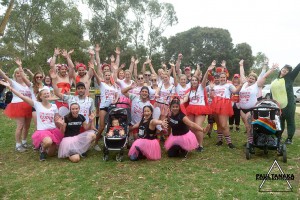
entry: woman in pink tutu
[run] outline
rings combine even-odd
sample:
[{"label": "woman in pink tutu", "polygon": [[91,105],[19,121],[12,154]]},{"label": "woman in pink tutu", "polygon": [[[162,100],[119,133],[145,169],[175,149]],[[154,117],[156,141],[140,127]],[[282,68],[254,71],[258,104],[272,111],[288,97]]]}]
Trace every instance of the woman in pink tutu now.
[{"label": "woman in pink tutu", "polygon": [[40,150],[40,161],[44,161],[46,159],[46,155],[53,156],[55,155],[57,148],[61,141],[63,137],[63,135],[60,130],[56,127],[55,123],[55,119],[59,118],[57,106],[49,102],[50,95],[50,91],[48,87],[44,86],[39,92],[37,96],[37,101],[33,100],[27,96],[25,96],[15,89],[11,87],[9,83],[0,81],[0,84],[4,85],[10,89],[14,94],[30,105],[35,108],[37,115],[37,130],[33,133],[32,137],[32,141],[35,148]]},{"label": "woman in pink tutu", "polygon": [[139,139],[135,140],[130,149],[128,155],[132,161],[136,161],[143,158],[146,158],[150,160],[159,160],[161,157],[161,150],[159,142],[157,139],[156,132],[156,127],[157,125],[161,125],[165,128],[167,128],[167,120],[161,121],[162,120],[157,120],[152,118],[153,110],[152,106],[144,106],[143,111],[143,115],[142,119],[140,123],[136,124],[132,127],[133,129],[138,128],[138,135]]},{"label": "woman in pink tutu", "polygon": [[[58,154],[58,158],[66,158],[68,157],[71,162],[80,162],[80,156],[85,156],[86,152],[89,148],[92,142],[95,140],[96,136],[94,133],[94,130],[90,130],[92,123],[94,119],[94,112],[89,117],[89,121],[87,124],[86,119],[83,115],[79,114],[80,107],[78,103],[75,102],[70,104],[70,113],[64,117],[64,120],[59,118],[58,122],[61,126],[60,130],[64,133],[64,137],[61,142],[59,148]],[[87,131],[80,133],[80,128],[83,127]]]},{"label": "woman in pink tutu", "polygon": [[[186,108],[186,112],[189,119],[193,122],[201,126],[202,126],[204,121],[205,121],[206,115],[210,115],[211,114],[211,110],[208,104],[208,99],[206,89],[206,83],[208,75],[209,70],[211,70],[215,67],[216,61],[213,61],[211,65],[206,72],[201,83],[197,76],[193,76],[191,79],[191,87],[189,92],[187,93],[182,101],[182,103],[184,103],[188,102],[188,106]],[[199,143],[199,147],[197,149],[198,152],[202,152],[204,150],[203,145],[203,136],[204,138],[203,132],[195,132],[197,139]]]},{"label": "woman in pink tutu", "polygon": [[[17,125],[15,133],[16,144],[15,148],[17,152],[22,152],[26,151],[29,146],[27,143],[27,137],[30,126],[32,115],[32,107],[26,102],[25,102],[20,98],[14,94],[13,93],[13,98],[11,102],[6,108],[4,112],[5,115],[10,118],[15,120]],[[13,75],[13,79],[11,79],[5,75],[5,74],[0,68],[0,75],[8,84],[9,82],[9,86],[19,93],[26,97],[31,98],[31,94],[30,89],[25,83],[22,78],[21,73],[24,73],[22,69],[16,68],[14,71]]]},{"label": "woman in pink tutu", "polygon": [[[202,128],[197,124],[193,122],[181,111],[180,106],[180,99],[176,96],[171,102],[170,106],[171,114],[171,115],[169,119],[169,126],[172,131],[169,137],[166,141],[165,143],[165,147],[167,151],[169,157],[177,157],[182,156],[186,157],[187,153],[199,147],[199,144],[195,135],[200,135],[200,132],[203,132],[203,128]],[[191,130],[190,132],[190,128],[194,131],[192,132]]]}]

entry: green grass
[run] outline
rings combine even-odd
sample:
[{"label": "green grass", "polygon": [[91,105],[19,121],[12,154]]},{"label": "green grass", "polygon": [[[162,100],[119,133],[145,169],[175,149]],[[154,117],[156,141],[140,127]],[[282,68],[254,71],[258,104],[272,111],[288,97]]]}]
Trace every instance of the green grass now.
[{"label": "green grass", "polygon": [[[188,159],[169,159],[164,151],[161,161],[144,161],[132,162],[126,157],[125,161],[120,163],[115,161],[112,155],[108,162],[102,161],[102,152],[98,153],[93,150],[89,152],[88,157],[75,164],[70,162],[66,159],[49,158],[44,162],[39,162],[38,153],[31,150],[25,153],[16,153],[14,149],[14,140],[15,122],[8,119],[0,112],[0,165],[0,199],[151,199],[270,199],[296,199],[300,196],[299,186],[300,174],[299,166],[300,156],[299,152],[300,148],[300,121],[296,120],[298,129],[294,139],[294,144],[288,147],[288,163],[282,163],[282,157],[277,157],[275,151],[270,151],[268,155],[264,155],[258,148],[255,155],[250,160],[246,160],[243,145],[247,139],[243,129],[240,133],[232,132],[233,143],[238,147],[234,150],[229,149],[224,145],[218,148],[214,145],[216,141],[216,134],[211,138],[205,137],[205,151],[201,153],[192,152],[188,155]],[[257,173],[263,174],[267,173],[273,161],[277,158],[280,165],[285,173],[294,174],[296,179],[291,182],[294,192],[258,192],[258,188],[262,181],[255,180]],[[277,182],[266,182],[266,186],[273,188],[282,187],[285,183]],[[298,113],[296,119],[300,118]]]}]

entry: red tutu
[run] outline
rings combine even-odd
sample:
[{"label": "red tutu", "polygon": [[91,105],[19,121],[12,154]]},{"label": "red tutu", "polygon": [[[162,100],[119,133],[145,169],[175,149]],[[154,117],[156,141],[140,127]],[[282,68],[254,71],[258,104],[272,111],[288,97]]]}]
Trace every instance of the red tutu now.
[{"label": "red tutu", "polygon": [[39,148],[39,147],[41,143],[45,137],[50,137],[55,144],[58,145],[59,145],[64,136],[59,129],[55,128],[56,129],[44,130],[38,130],[33,133],[32,138],[33,146],[34,144],[35,148]]},{"label": "red tutu", "polygon": [[90,131],[86,131],[78,135],[71,137],[64,137],[61,142],[59,146],[58,154],[58,158],[65,158],[71,156],[75,154],[81,154],[86,152],[89,148],[91,144],[95,137],[94,131],[92,130],[88,130]]},{"label": "red tutu", "polygon": [[194,133],[190,131],[189,132],[183,135],[175,136],[172,134],[169,136],[165,143],[165,146],[166,150],[169,150],[172,146],[177,145],[178,145],[183,149],[187,151],[191,151],[195,149],[199,146],[199,144]]},{"label": "red tutu", "polygon": [[8,105],[5,110],[4,113],[7,117],[12,118],[31,118],[32,116],[32,108],[28,103],[24,102],[20,102],[18,103],[12,103],[8,104]]},{"label": "red tutu", "polygon": [[161,150],[159,142],[157,139],[152,140],[146,139],[138,139],[136,140],[135,140],[131,147],[129,151],[128,156],[133,155],[133,154],[138,155],[139,153],[136,149],[135,147],[137,146],[145,157],[150,160],[157,160],[161,159]]},{"label": "red tutu", "polygon": [[208,115],[212,113],[211,110],[212,109],[208,106],[198,105],[189,105],[186,107],[186,111],[187,115]]},{"label": "red tutu", "polygon": [[231,99],[227,99],[219,97],[214,97],[212,102],[211,105],[212,112],[213,114],[222,115],[232,116],[234,113],[233,111]]}]

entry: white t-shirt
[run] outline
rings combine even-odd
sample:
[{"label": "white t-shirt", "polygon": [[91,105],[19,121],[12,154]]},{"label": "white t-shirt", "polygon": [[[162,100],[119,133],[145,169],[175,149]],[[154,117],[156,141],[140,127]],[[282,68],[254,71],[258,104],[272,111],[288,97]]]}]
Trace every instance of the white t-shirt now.
[{"label": "white t-shirt", "polygon": [[149,99],[151,100],[155,100],[155,98],[156,90],[154,89],[150,86],[148,86],[149,92]]},{"label": "white t-shirt", "polygon": [[[158,85],[158,87],[160,87],[164,84],[163,83],[162,79],[158,79],[157,81]],[[170,77],[170,81],[169,81],[171,85],[174,85],[174,79],[171,75]]]},{"label": "white t-shirt", "polygon": [[[31,98],[32,98],[30,89],[27,85],[25,86],[22,85],[15,81],[16,80],[10,79],[12,83],[12,88],[13,88],[17,91],[23,95],[28,97]],[[13,97],[11,103],[19,103],[24,101],[13,93]]]},{"label": "white t-shirt", "polygon": [[201,105],[205,106],[205,101],[204,90],[201,84],[200,83],[197,89],[198,90],[191,90],[189,93],[189,104],[192,105]]},{"label": "white t-shirt", "polygon": [[51,104],[51,107],[48,109],[43,106],[41,102],[36,101],[32,101],[34,102],[34,108],[36,109],[37,121],[37,130],[47,130],[56,128],[55,124],[54,119],[55,114],[58,113],[58,110],[56,105],[55,104]]},{"label": "white t-shirt", "polygon": [[69,106],[73,103],[75,102],[79,104],[80,108],[79,114],[82,114],[85,118],[88,124],[89,120],[89,116],[91,112],[95,111],[95,109],[94,100],[92,98],[88,97],[86,97],[82,99],[79,98],[79,96],[67,95],[63,95],[63,100],[68,102]]},{"label": "white t-shirt", "polygon": [[180,84],[178,84],[175,89],[176,92],[180,98],[181,99],[183,99],[186,94],[189,90],[190,88],[190,83],[189,85],[187,84],[184,89]]},{"label": "white t-shirt", "polygon": [[156,99],[156,101],[161,103],[168,104],[170,103],[171,98],[170,96],[175,94],[175,89],[174,85],[171,85],[167,88],[166,89],[164,85],[163,85],[160,87],[159,98]]},{"label": "white t-shirt", "polygon": [[139,96],[140,94],[140,93],[142,86],[138,86],[129,91],[129,94],[131,94]]},{"label": "white t-shirt", "polygon": [[239,95],[240,101],[239,100],[240,106],[240,108],[245,109],[249,109],[253,107],[254,107],[257,102],[257,98],[259,93],[259,88],[257,84],[257,83],[252,84],[254,85],[248,86],[248,82],[247,82],[245,83],[244,83],[241,90],[240,91]]},{"label": "white t-shirt", "polygon": [[131,124],[133,125],[140,122],[142,118],[143,112],[143,107],[147,105],[148,105],[152,106],[149,100],[145,101],[147,102],[142,102],[140,98],[141,97],[136,95],[130,94],[129,93],[129,97],[132,103],[131,110]]},{"label": "white t-shirt", "polygon": [[[129,84],[128,85],[125,81],[125,79],[122,80],[118,79],[117,78],[117,83],[120,87],[121,90],[130,86],[131,86],[131,84],[135,81],[132,80],[131,79]],[[121,92],[120,96],[124,96]],[[131,90],[128,92],[131,93]]]},{"label": "white t-shirt", "polygon": [[214,86],[215,96],[221,97],[224,98],[230,99],[231,95],[231,90],[235,88],[233,84],[229,83],[226,83],[222,85],[216,85]]},{"label": "white t-shirt", "polygon": [[100,96],[101,100],[100,107],[101,108],[109,107],[111,104],[115,99],[115,95],[118,91],[114,86],[110,86],[104,82],[101,82],[100,85],[100,89],[101,93]]}]

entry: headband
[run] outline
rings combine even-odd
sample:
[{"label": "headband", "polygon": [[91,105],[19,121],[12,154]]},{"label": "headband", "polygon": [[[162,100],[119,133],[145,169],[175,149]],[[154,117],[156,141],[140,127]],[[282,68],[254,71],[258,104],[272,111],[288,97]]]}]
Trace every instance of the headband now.
[{"label": "headband", "polygon": [[86,65],[82,64],[84,63],[80,63],[76,65],[76,69],[77,71],[79,67],[83,67],[86,71]]}]

